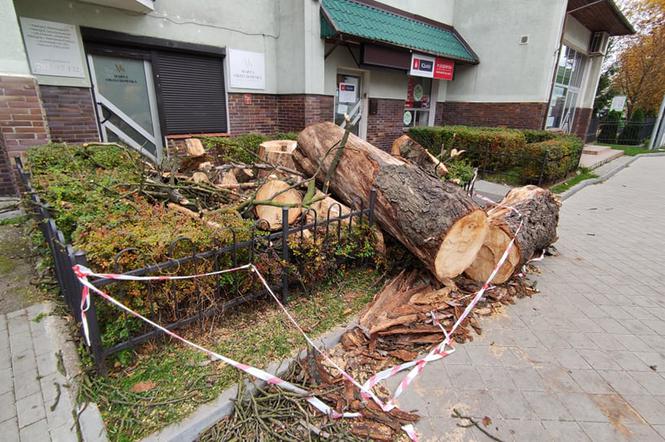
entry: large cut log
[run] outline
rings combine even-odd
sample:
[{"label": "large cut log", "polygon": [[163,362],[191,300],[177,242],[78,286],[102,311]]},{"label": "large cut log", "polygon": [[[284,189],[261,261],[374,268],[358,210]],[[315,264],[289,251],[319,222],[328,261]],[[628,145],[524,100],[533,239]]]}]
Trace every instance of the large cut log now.
[{"label": "large cut log", "polygon": [[393,143],[391,149],[391,155],[401,157],[410,161],[417,165],[430,174],[434,174],[439,177],[445,176],[448,172],[444,164],[418,143],[405,134],[396,139]]},{"label": "large cut log", "polygon": [[255,211],[258,219],[267,224],[266,228],[270,230],[279,230],[282,226],[282,206],[290,207],[288,210],[288,224],[291,224],[297,220],[301,213],[302,195],[287,183],[280,180],[270,180],[261,186],[257,191],[255,198]]},{"label": "large cut log", "polygon": [[[366,208],[372,188],[376,189],[375,216],[382,228],[402,243],[432,271],[437,278],[442,281],[460,274],[471,264],[483,243],[488,230],[487,215],[460,187],[441,181],[425,172],[416,166],[394,157],[352,134],[341,152],[338,164],[331,176],[330,189],[347,205],[357,208],[364,204]],[[298,148],[293,152],[294,159],[305,172],[312,174],[318,172],[317,179],[323,182],[339,148],[335,148],[344,136],[344,130],[332,123],[319,123],[308,127],[301,132],[298,139]]]},{"label": "large cut log", "polygon": [[[515,243],[508,256],[506,261],[491,282],[498,284],[504,283],[529,260],[535,255],[556,241],[560,202],[550,191],[533,185],[512,189],[497,206],[489,210],[490,231],[475,261],[465,272],[472,279],[483,282],[487,280],[505,252],[511,240],[515,236]],[[514,236],[522,218],[523,226],[519,233]]]}]

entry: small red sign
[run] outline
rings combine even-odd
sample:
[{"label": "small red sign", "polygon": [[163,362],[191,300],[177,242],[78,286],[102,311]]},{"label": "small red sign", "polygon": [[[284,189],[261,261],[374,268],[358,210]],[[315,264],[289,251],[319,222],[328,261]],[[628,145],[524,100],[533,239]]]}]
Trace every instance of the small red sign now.
[{"label": "small red sign", "polygon": [[437,57],[435,62],[434,77],[435,79],[444,80],[452,80],[454,73],[454,61],[442,58]]}]

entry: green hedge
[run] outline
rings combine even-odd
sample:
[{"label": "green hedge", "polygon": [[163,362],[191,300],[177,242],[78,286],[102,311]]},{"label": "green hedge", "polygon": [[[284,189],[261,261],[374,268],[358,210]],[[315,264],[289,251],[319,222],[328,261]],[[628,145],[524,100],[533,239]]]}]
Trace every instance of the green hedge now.
[{"label": "green hedge", "polygon": [[485,173],[505,173],[518,175],[522,183],[544,182],[552,182],[563,178],[569,173],[576,169],[582,152],[583,142],[575,136],[563,135],[543,130],[525,130],[497,128],[460,126],[443,126],[439,127],[417,127],[410,130],[409,135],[435,155],[440,155],[442,144],[447,150],[453,148],[466,151],[463,157],[475,167],[479,167]]},{"label": "green hedge", "polygon": [[534,143],[539,143],[544,141],[551,140],[557,138],[557,134],[550,131],[542,130],[525,129],[521,131],[526,139],[527,144]]},{"label": "green hedge", "polygon": [[522,163],[519,168],[521,173],[521,181],[524,183],[536,183],[540,182],[551,183],[563,179],[569,174],[577,169],[583,149],[584,144],[582,140],[576,136],[566,135],[560,135],[545,141],[527,144]]},{"label": "green hedge", "polygon": [[515,162],[514,158],[526,147],[526,137],[518,130],[510,129],[460,126],[444,126],[440,127],[423,127],[411,128],[409,135],[435,155],[440,155],[442,144],[447,149],[466,150],[464,157],[475,166],[481,166],[485,170],[501,170],[511,166]]}]

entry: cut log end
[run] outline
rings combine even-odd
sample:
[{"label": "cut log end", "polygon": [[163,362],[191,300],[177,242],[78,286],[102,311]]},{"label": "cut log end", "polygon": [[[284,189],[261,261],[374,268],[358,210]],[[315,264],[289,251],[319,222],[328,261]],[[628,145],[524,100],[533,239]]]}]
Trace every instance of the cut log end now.
[{"label": "cut log end", "polygon": [[[476,281],[487,281],[496,266],[505,252],[512,238],[506,231],[497,226],[490,226],[490,228],[485,242],[481,248],[476,259],[473,263],[465,272],[469,277]],[[518,244],[514,244],[509,253],[508,257],[491,282],[495,284],[501,284],[507,281],[512,275],[520,264],[520,253]]]},{"label": "cut log end", "polygon": [[483,244],[488,232],[487,216],[482,209],[476,209],[458,220],[447,233],[439,249],[434,262],[434,268],[436,275],[440,280],[445,279],[452,278],[460,274],[473,263],[478,251]]},{"label": "cut log end", "polygon": [[467,276],[482,283],[487,280],[499,262],[513,238],[515,242],[506,261],[501,267],[491,282],[495,284],[500,284],[505,282],[537,253],[556,241],[557,237],[556,231],[559,217],[560,202],[550,191],[536,186],[525,186],[511,190],[499,204],[488,211],[490,231],[486,241],[473,264],[466,271]]},{"label": "cut log end", "polygon": [[[293,206],[288,211],[288,224],[291,224],[297,220],[301,214],[302,210],[300,206],[302,202],[302,197],[298,191],[290,187],[288,183],[278,180],[271,180],[262,185],[258,190],[255,198],[258,204],[255,209],[258,219],[267,224],[270,230],[277,230],[282,227],[282,209],[279,204]],[[259,202],[270,202],[271,205],[261,204]]]}]

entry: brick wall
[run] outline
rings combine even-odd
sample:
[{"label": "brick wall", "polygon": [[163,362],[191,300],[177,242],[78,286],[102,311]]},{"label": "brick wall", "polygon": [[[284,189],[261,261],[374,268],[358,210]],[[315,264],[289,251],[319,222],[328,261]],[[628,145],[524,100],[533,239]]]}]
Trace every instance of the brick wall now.
[{"label": "brick wall", "polygon": [[404,134],[403,127],[403,119],[405,100],[372,98],[376,101],[376,115],[368,115],[367,130],[367,141],[375,146],[385,150],[389,150],[394,140]]},{"label": "brick wall", "polygon": [[576,110],[575,117],[573,123],[572,132],[583,140],[586,141],[587,134],[592,114],[592,108],[577,108]]},{"label": "brick wall", "polygon": [[31,146],[45,143],[49,141],[49,130],[40,98],[38,85],[34,79],[29,77],[7,76],[0,76],[0,130],[4,137],[7,152],[10,157],[17,156]]},{"label": "brick wall", "polygon": [[436,118],[436,125],[451,125],[458,124],[463,125],[496,127],[500,126],[531,129],[542,129],[545,120],[547,109],[547,103],[522,103],[518,102],[508,103],[484,103],[462,102],[445,102],[437,103]]},{"label": "brick wall", "polygon": [[2,133],[0,133],[0,196],[16,196],[16,188],[13,180],[14,176],[12,167],[10,162],[5,143]]},{"label": "brick wall", "polygon": [[278,131],[278,104],[276,95],[258,94],[234,94],[228,94],[228,108],[230,123],[230,131],[231,135],[237,135],[251,132],[265,134],[273,134]]},{"label": "brick wall", "polygon": [[247,94],[235,94],[229,94],[228,104],[230,119],[230,128],[231,136],[251,132],[272,135],[280,132],[299,131],[309,124],[322,121],[331,121],[333,116],[334,97],[321,95],[305,95],[301,94],[287,95]]},{"label": "brick wall", "polygon": [[78,143],[94,141],[99,141],[99,137],[91,90],[88,88],[56,86],[45,86],[40,86],[41,96],[52,140],[60,142]]}]

